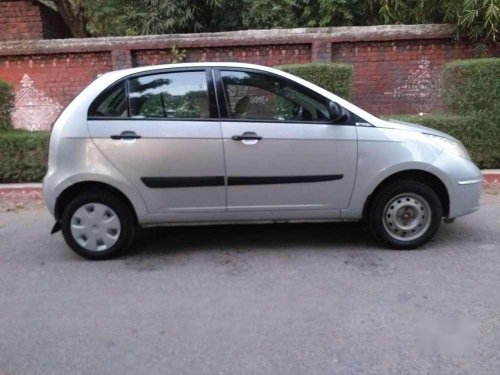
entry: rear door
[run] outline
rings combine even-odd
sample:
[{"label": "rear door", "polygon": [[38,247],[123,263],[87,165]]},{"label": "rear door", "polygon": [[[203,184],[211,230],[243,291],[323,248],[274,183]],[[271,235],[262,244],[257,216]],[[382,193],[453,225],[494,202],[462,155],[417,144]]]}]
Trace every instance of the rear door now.
[{"label": "rear door", "polygon": [[90,108],[88,123],[90,133],[98,147],[106,156],[140,191],[151,213],[158,214],[181,212],[225,211],[224,159],[220,125],[218,118],[211,72],[203,69],[169,70],[136,75],[117,83],[98,98]]},{"label": "rear door", "polygon": [[227,193],[228,211],[264,210],[272,211],[293,210],[332,210],[332,216],[338,215],[341,209],[348,206],[354,182],[357,156],[357,143],[356,130],[350,120],[335,124],[330,121],[327,99],[295,83],[273,74],[251,69],[221,68],[216,71],[218,97],[222,116],[221,120],[228,182]]}]

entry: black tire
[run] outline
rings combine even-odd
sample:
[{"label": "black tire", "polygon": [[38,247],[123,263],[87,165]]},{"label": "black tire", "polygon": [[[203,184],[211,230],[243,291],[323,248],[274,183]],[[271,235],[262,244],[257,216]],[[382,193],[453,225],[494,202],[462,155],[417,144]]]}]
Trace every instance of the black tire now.
[{"label": "black tire", "polygon": [[[79,195],[69,202],[64,209],[61,218],[61,228],[64,239],[71,249],[79,255],[87,259],[94,260],[103,260],[112,258],[126,251],[132,243],[136,232],[136,226],[133,213],[127,203],[110,193],[105,191],[89,191]],[[118,238],[114,244],[109,249],[96,251],[89,250],[80,245],[73,236],[71,230],[71,221],[74,214],[77,210],[83,206],[92,203],[98,203],[106,205],[115,212],[121,226]]]},{"label": "black tire", "polygon": [[[443,212],[442,206],[439,197],[430,187],[423,183],[409,180],[397,180],[381,188],[374,197],[371,203],[368,215],[368,225],[371,232],[377,240],[394,249],[405,250],[414,249],[422,245],[431,240],[439,228],[442,220]],[[388,224],[384,215],[391,216],[390,211],[384,212],[387,206],[387,211],[394,206],[388,206],[396,197],[407,194],[412,195],[418,198],[422,198],[426,201],[428,206],[424,209],[421,204],[419,209],[430,211],[430,222],[428,218],[422,229],[418,228],[411,229],[416,233],[408,233],[408,240],[401,240],[393,236],[398,236],[391,223]],[[411,236],[419,236],[415,238],[411,238]],[[388,227],[393,230],[392,234]],[[417,210],[417,216],[419,211]]]}]

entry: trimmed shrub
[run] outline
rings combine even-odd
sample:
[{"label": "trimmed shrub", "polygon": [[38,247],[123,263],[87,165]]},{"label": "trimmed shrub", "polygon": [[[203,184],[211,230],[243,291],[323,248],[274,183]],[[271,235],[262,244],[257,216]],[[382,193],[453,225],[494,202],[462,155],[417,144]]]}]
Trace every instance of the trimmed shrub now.
[{"label": "trimmed shrub", "polygon": [[482,111],[500,116],[500,58],[484,58],[480,59],[461,60],[450,63],[445,66],[443,72],[444,97],[445,103],[452,112],[463,114],[472,113],[478,111]]},{"label": "trimmed shrub", "polygon": [[415,115],[405,115],[383,116],[386,117],[423,125],[432,128],[448,133],[462,142],[469,152],[473,161],[481,168],[500,168],[500,123],[493,117],[489,114],[483,112],[469,115],[461,115],[439,114],[421,116]]},{"label": "trimmed shrub", "polygon": [[10,116],[13,109],[14,96],[12,86],[8,83],[4,81],[0,80],[0,130],[2,130],[11,128],[11,120]]},{"label": "trimmed shrub", "polygon": [[17,130],[9,130],[5,131],[0,131],[0,183],[33,182],[40,182],[45,174],[47,166],[49,137],[51,135],[47,132],[32,132]]},{"label": "trimmed shrub", "polygon": [[312,63],[310,64],[297,64],[278,66],[277,68],[311,82],[345,99],[349,99],[351,95],[353,69],[351,65],[331,63]]}]

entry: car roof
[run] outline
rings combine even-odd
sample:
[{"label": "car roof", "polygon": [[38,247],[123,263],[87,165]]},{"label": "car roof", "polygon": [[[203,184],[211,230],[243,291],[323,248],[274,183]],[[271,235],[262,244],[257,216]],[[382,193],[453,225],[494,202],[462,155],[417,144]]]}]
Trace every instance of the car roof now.
[{"label": "car roof", "polygon": [[113,71],[105,74],[111,74],[125,76],[133,74],[138,73],[157,70],[167,69],[184,68],[193,68],[200,67],[198,68],[213,67],[224,67],[247,68],[260,70],[264,71],[275,72],[278,70],[272,68],[261,65],[245,63],[229,62],[195,62],[191,63],[176,63],[168,64],[152,65],[144,66]]}]

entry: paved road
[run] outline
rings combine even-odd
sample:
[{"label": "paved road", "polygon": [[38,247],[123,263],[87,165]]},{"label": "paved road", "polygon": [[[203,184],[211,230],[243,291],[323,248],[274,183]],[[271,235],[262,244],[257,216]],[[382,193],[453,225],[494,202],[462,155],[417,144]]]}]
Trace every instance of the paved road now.
[{"label": "paved road", "polygon": [[389,251],[379,247],[354,224],[314,224],[166,228],[143,231],[139,240],[140,246],[122,259],[103,262],[85,261],[68,250],[60,235],[48,236],[52,221],[43,209],[0,214],[0,373],[11,374],[281,374],[495,374],[500,367],[500,196],[485,196],[485,203],[480,212],[460,219],[453,225],[443,225],[435,240],[421,250],[406,252]]}]

